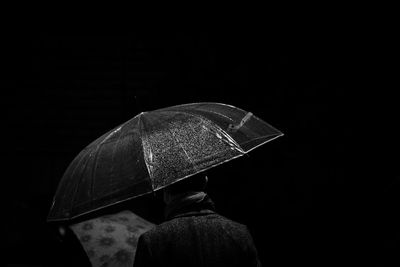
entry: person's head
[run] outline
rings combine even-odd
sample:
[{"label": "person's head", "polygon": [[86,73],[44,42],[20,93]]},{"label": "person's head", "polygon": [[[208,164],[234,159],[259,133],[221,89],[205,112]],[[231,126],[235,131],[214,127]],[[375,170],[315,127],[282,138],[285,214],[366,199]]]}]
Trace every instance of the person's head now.
[{"label": "person's head", "polygon": [[182,180],[170,185],[163,189],[163,199],[166,204],[167,204],[172,201],[171,200],[180,195],[191,192],[195,192],[204,191],[207,185],[208,179],[208,178],[205,174],[201,173],[196,175],[195,175]]}]

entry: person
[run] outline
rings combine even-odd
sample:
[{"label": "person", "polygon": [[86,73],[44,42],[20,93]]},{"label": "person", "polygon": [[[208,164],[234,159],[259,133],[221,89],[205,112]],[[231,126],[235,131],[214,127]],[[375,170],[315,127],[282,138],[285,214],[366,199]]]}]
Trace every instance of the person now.
[{"label": "person", "polygon": [[207,176],[197,175],[171,185],[163,189],[163,199],[166,205],[164,211],[165,221],[159,225],[140,236],[135,256],[134,267],[153,266],[212,266],[261,266],[253,240],[247,226],[231,220],[220,215],[216,212],[214,203],[205,191],[208,180]]}]

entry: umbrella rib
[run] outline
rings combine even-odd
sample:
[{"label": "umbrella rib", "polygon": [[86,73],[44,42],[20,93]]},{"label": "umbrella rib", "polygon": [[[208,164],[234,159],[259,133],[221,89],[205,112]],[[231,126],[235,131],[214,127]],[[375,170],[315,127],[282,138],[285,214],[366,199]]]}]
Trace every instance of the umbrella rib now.
[{"label": "umbrella rib", "polygon": [[[113,178],[114,162],[116,150],[117,150],[117,146],[119,145],[122,135],[122,132],[118,137],[117,142],[116,140],[115,144],[113,148],[112,157],[112,162],[110,172],[110,176],[109,174],[110,180],[110,189],[112,186],[113,182]],[[126,124],[127,123],[123,123],[118,129],[119,130],[121,130]],[[117,131],[113,131],[114,134]],[[109,136],[105,137],[108,138],[109,138]],[[133,118],[134,119],[136,116]],[[104,139],[103,141],[105,141]],[[112,191],[111,189],[110,191]]]},{"label": "umbrella rib", "polygon": [[[263,145],[271,141],[284,135],[283,133],[278,133],[280,134],[277,134],[273,137],[257,145],[246,151],[246,153],[247,153],[262,145]],[[250,140],[243,143],[241,144],[243,145],[253,141],[263,139],[261,138],[266,138],[267,136],[263,137],[261,137]]]},{"label": "umbrella rib", "polygon": [[[143,143],[143,139],[142,137],[143,133],[142,128],[143,124],[142,120],[143,112],[139,114],[138,125],[140,139],[142,140],[142,150],[143,154],[144,162],[146,166],[150,180],[151,181],[151,173],[150,168],[147,162],[145,152],[145,148]],[[154,186],[152,182],[151,182],[150,182],[152,189],[153,192],[154,190]],[[150,151],[151,151],[151,147],[150,147]],[[149,145],[150,146],[150,143]]]},{"label": "umbrella rib", "polygon": [[220,115],[220,116],[225,118],[231,121],[233,121],[233,119],[225,115],[215,111],[207,110],[202,110],[202,111],[214,114],[216,114]]},{"label": "umbrella rib", "polygon": [[[233,119],[221,113],[215,111],[209,110],[202,110],[204,109],[200,110],[207,113],[216,114],[217,114],[231,121],[233,121]],[[187,109],[185,110],[174,110],[178,112],[184,112],[182,113],[188,114],[195,115],[189,112],[196,109]]]},{"label": "umbrella rib", "polygon": [[[97,149],[95,153],[96,153],[94,159],[94,166],[91,173],[91,180],[90,193],[91,191],[90,198],[90,202],[93,202],[94,182],[94,177],[95,171],[97,167],[97,160],[101,145],[100,143],[98,146],[97,144]],[[88,165],[89,159],[90,161],[91,156],[89,154],[89,157],[87,161],[86,160],[84,170],[82,173],[82,175],[83,175]],[[74,206],[74,204],[75,199],[76,193],[75,191],[74,197],[72,202]],[[77,191],[79,187],[77,187],[76,191]]]},{"label": "umbrella rib", "polygon": [[[116,141],[114,146],[113,148],[111,163],[112,161],[110,172],[110,176],[109,174],[110,180],[108,181],[110,181],[109,185],[111,185],[108,187],[112,188],[113,180],[114,163],[115,155],[117,149],[117,145],[118,146],[121,139],[122,134],[121,133],[118,137],[117,141]],[[112,191],[112,189],[109,190]]]},{"label": "umbrella rib", "polygon": [[[76,165],[72,172],[71,176],[69,177],[73,177],[73,176],[80,165],[80,164],[84,159],[87,154],[87,152],[84,156],[83,154],[82,157]],[[74,200],[76,193],[78,189],[78,182],[77,184],[74,191],[73,195],[73,199],[71,200]],[[62,199],[64,199],[67,193],[67,190],[65,190]],[[73,202],[74,201],[70,202],[73,203]],[[55,202],[55,197],[54,200]],[[56,194],[57,196],[57,193]],[[54,206],[54,203],[53,204]],[[72,205],[71,206],[72,208]]]},{"label": "umbrella rib", "polygon": [[[89,155],[85,163],[84,168],[81,174],[81,179],[79,179],[79,183],[78,181],[76,188],[75,186],[75,190],[71,201],[71,205],[70,212],[71,212],[74,206],[77,193],[78,190],[80,186],[79,185],[81,184],[83,175],[84,174],[87,167],[88,163],[90,159],[90,155]],[[87,154],[90,154],[90,150],[88,151],[89,153]]]},{"label": "umbrella rib", "polygon": [[94,196],[93,198],[95,179],[95,174],[97,167],[98,164],[97,159],[100,152],[101,145],[100,143],[97,147],[94,158],[94,164],[93,168],[91,172],[91,185],[90,189],[91,191],[90,200],[91,204],[93,204]]}]

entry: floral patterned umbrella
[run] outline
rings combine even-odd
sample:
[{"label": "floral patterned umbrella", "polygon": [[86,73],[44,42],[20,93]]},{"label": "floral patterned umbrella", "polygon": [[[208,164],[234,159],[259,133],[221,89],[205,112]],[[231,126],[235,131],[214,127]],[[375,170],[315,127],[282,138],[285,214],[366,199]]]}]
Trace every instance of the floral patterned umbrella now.
[{"label": "floral patterned umbrella", "polygon": [[71,225],[70,227],[80,241],[84,249],[88,256],[93,267],[118,267],[133,266],[133,263],[139,236],[153,227],[155,225],[129,211],[122,211],[122,212],[110,215],[106,215],[98,218],[92,219]]}]

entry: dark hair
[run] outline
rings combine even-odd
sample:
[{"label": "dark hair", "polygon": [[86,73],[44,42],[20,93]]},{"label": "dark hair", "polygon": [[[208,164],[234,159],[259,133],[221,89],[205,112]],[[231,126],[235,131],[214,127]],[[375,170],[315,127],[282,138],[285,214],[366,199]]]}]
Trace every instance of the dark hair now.
[{"label": "dark hair", "polygon": [[191,191],[203,191],[206,187],[208,179],[206,175],[203,173],[199,174],[197,174],[193,176],[186,178],[171,185],[165,188],[167,189],[169,194],[175,195]]}]

